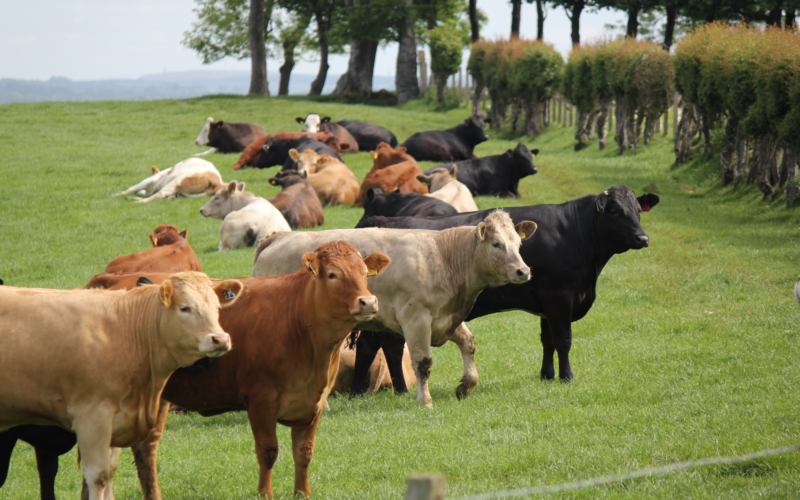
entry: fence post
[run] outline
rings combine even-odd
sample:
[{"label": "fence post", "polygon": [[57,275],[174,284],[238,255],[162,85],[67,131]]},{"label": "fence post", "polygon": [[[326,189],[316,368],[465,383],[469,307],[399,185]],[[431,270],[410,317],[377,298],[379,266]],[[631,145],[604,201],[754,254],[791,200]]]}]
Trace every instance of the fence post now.
[{"label": "fence post", "polygon": [[669,108],[667,108],[663,118],[663,135],[666,136],[668,135],[669,123]]},{"label": "fence post", "polygon": [[424,95],[427,91],[428,84],[427,71],[427,67],[425,58],[425,54],[424,50],[418,50],[418,56],[420,68],[420,92]]},{"label": "fence post", "polygon": [[408,477],[407,484],[406,500],[444,500],[445,496],[445,478],[440,474],[415,474]]},{"label": "fence post", "polygon": [[573,126],[574,114],[574,107],[571,102],[568,106],[569,110],[568,118],[569,118],[568,126],[571,127]]}]

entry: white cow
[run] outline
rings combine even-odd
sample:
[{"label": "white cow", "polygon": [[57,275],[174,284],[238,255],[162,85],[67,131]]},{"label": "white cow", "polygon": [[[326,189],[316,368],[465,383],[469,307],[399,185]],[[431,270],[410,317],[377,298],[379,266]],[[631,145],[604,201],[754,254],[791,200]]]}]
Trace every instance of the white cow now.
[{"label": "white cow", "polygon": [[277,233],[262,240],[255,254],[253,276],[271,276],[285,274],[297,269],[305,252],[312,251],[327,242],[341,240],[351,243],[365,256],[378,251],[390,257],[393,263],[382,273],[370,280],[369,289],[379,299],[380,309],[372,321],[357,324],[356,330],[389,330],[403,335],[408,343],[417,380],[417,403],[421,406],[433,406],[427,384],[432,362],[430,346],[440,346],[450,339],[460,347],[464,365],[464,376],[457,390],[458,397],[464,397],[475,387],[478,378],[474,363],[474,337],[463,322],[482,290],[511,283],[524,283],[531,278],[530,270],[519,255],[522,239],[532,235],[537,227],[534,222],[524,221],[514,226],[508,214],[496,210],[476,227],[461,227],[438,231],[375,228],[332,230],[312,232]]},{"label": "white cow", "polygon": [[148,202],[160,199],[173,199],[180,196],[189,197],[194,197],[214,194],[223,184],[221,176],[213,164],[205,160],[196,158],[192,158],[179,162],[169,169],[161,171],[156,167],[152,167],[152,175],[141,182],[113,196],[130,195],[134,194],[145,197],[135,200],[139,202]]},{"label": "white cow", "polygon": [[265,237],[277,231],[291,231],[291,228],[282,214],[274,205],[264,198],[257,197],[252,193],[244,192],[245,183],[238,183],[234,180],[227,185],[220,188],[200,211],[202,216],[223,219],[220,229],[220,238],[219,251],[248,246],[252,246]]},{"label": "white cow", "polygon": [[315,113],[309,113],[305,118],[299,117],[296,118],[296,122],[301,124],[306,127],[305,132],[316,133],[321,132],[320,127],[322,123],[330,123],[330,117],[326,117],[322,118],[319,114]]},{"label": "white cow", "polygon": [[445,202],[457,209],[459,213],[477,211],[478,208],[469,189],[462,183],[456,179],[457,165],[452,165],[449,169],[443,168],[438,168],[432,171],[430,175],[420,174],[416,177],[421,183],[429,185],[429,189],[430,193],[425,195]]}]

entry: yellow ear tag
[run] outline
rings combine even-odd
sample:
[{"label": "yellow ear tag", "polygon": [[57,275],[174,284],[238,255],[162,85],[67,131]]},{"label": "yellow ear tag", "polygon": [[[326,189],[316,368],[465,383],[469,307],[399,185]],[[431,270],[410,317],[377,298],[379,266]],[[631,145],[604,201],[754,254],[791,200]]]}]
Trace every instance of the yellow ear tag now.
[{"label": "yellow ear tag", "polygon": [[525,239],[526,237],[525,233],[524,232],[520,232],[519,235],[521,239]]},{"label": "yellow ear tag", "polygon": [[377,270],[373,269],[369,269],[368,272],[367,276],[370,277],[375,276],[378,274]]},{"label": "yellow ear tag", "polygon": [[452,175],[450,176],[454,179],[457,179],[456,175]]},{"label": "yellow ear tag", "polygon": [[378,153],[374,153],[372,154],[373,158],[373,159],[377,159],[378,155]]}]

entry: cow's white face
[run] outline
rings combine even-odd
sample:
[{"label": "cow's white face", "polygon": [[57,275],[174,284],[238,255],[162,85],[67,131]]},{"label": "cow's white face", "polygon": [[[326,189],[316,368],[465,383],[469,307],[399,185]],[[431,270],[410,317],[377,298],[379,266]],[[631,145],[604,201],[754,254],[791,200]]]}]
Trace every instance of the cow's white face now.
[{"label": "cow's white face", "polygon": [[537,226],[534,222],[525,221],[513,226],[510,216],[504,212],[498,211],[489,215],[476,229],[476,236],[479,240],[476,256],[476,267],[482,278],[492,287],[500,286],[511,283],[516,284],[527,282],[531,277],[531,271],[520,255],[519,250],[523,240],[535,232]]},{"label": "cow's white face", "polygon": [[307,115],[305,120],[306,132],[312,133],[316,133],[320,132],[320,126],[322,122],[320,115],[314,113]]},{"label": "cow's white face", "polygon": [[208,145],[208,140],[211,124],[215,120],[211,117],[208,117],[206,123],[195,141],[195,145],[199,146]]}]

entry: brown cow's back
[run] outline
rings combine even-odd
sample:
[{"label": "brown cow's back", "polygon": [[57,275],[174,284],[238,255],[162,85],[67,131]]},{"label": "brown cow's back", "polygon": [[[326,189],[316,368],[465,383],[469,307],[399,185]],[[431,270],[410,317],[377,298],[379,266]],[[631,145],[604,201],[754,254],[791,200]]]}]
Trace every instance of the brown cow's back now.
[{"label": "brown cow's back", "polygon": [[321,132],[327,132],[332,134],[339,140],[341,144],[348,144],[348,147],[344,151],[345,154],[350,153],[359,153],[358,143],[349,131],[342,126],[331,122],[325,122],[320,125]]},{"label": "brown cow's back", "polygon": [[[394,149],[388,144],[383,142],[371,153],[373,160],[373,165],[361,185],[358,199],[357,206],[361,206],[367,190],[378,185],[377,176],[377,172],[393,165],[404,163],[408,163],[416,165],[417,169],[421,170],[415,159],[406,153],[406,147],[399,147]],[[404,193],[409,192],[428,193],[428,190],[420,191],[422,184],[418,186],[412,184],[406,187]]]},{"label": "brown cow's back", "polygon": [[268,199],[283,215],[289,224],[293,229],[302,228],[311,228],[324,223],[324,216],[321,203],[315,191],[307,181],[303,181],[284,188],[283,190],[273,197]]},{"label": "brown cow's back", "polygon": [[181,237],[181,241],[168,245],[152,248],[142,252],[133,254],[116,257],[105,268],[104,273],[129,273],[152,272],[163,272],[168,273],[186,271],[201,271],[201,265],[189,243]]},{"label": "brown cow's back", "polygon": [[423,172],[416,163],[406,162],[398,164],[389,166],[383,169],[372,172],[366,176],[361,186],[360,198],[363,202],[363,197],[368,189],[378,187],[387,193],[391,193],[399,189],[401,193],[413,193],[428,194],[428,188],[415,177]]},{"label": "brown cow's back", "polygon": [[245,166],[255,166],[261,154],[262,148],[270,137],[277,141],[280,140],[306,138],[314,139],[327,144],[339,154],[342,154],[341,143],[334,135],[327,132],[312,133],[308,132],[277,132],[279,133],[269,134],[253,142],[244,150],[239,159],[230,169],[237,170]]}]

